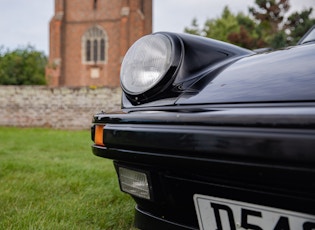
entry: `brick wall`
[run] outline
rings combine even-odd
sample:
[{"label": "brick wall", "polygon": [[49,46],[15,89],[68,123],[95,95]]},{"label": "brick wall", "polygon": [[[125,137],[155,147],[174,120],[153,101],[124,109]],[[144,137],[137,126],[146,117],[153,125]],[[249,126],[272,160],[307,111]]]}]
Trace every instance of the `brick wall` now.
[{"label": "brick wall", "polygon": [[98,88],[94,89],[86,87],[76,88],[63,87],[57,88],[51,88],[44,86],[0,86],[0,126],[35,127],[50,127],[58,129],[87,129],[90,127],[93,114],[102,111],[112,111],[120,109],[121,96],[121,92],[120,88]]}]

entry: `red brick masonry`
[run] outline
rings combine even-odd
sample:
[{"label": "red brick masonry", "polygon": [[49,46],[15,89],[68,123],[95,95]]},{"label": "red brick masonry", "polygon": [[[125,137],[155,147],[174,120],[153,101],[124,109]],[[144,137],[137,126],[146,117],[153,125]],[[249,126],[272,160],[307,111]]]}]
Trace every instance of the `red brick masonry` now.
[{"label": "red brick masonry", "polygon": [[[138,39],[144,35],[152,32],[152,0],[55,0],[55,13],[50,22],[50,46],[49,63],[46,69],[46,77],[50,86],[98,86],[119,87],[119,73],[121,62],[128,48]],[[105,63],[85,64],[83,56],[84,50],[82,50],[82,38],[86,31],[95,25],[105,31],[106,35],[106,58]],[[96,72],[99,77],[90,77]]]}]

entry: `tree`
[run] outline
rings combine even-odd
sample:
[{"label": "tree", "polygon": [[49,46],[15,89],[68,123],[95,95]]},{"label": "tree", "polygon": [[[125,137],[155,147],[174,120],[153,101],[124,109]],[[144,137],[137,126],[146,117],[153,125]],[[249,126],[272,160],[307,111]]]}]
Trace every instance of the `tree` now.
[{"label": "tree", "polygon": [[46,83],[45,76],[45,67],[47,63],[47,57],[41,52],[36,51],[32,46],[29,46],[24,49],[17,49],[13,51],[8,50],[4,52],[2,47],[0,50],[0,84],[5,85],[42,85]]},{"label": "tree", "polygon": [[213,19],[212,20],[208,19],[205,23],[204,29],[203,30],[204,36],[228,42],[228,34],[232,33],[233,32],[237,32],[239,29],[239,25],[236,19],[236,16],[232,14],[228,7],[226,5],[221,15],[221,18]]},{"label": "tree", "polygon": [[242,13],[238,13],[236,17],[236,19],[239,25],[239,29],[237,32],[233,32],[229,34],[228,35],[228,41],[232,43],[245,48],[252,49],[261,48],[266,46],[266,43],[262,36],[262,32],[257,26],[255,22],[250,18]]},{"label": "tree", "polygon": [[256,24],[252,19],[245,15],[241,13],[235,15],[231,12],[227,6],[223,10],[220,18],[214,19],[208,19],[205,23],[203,29],[200,29],[196,19],[193,19],[192,24],[190,28],[185,27],[185,32],[199,35],[223,41],[232,43],[243,47],[251,49],[264,47],[265,43],[261,38],[260,33],[257,29]]},{"label": "tree", "polygon": [[262,31],[262,35],[264,39],[269,46],[273,48],[279,48],[287,45],[287,38],[286,34],[282,30],[282,26],[281,26],[285,19],[285,15],[290,8],[289,0],[254,0],[257,6],[256,8],[252,7],[249,8],[249,11],[258,22],[258,28]]},{"label": "tree", "polygon": [[258,7],[258,8],[251,7],[250,6],[249,11],[255,18],[259,22],[260,26],[263,26],[265,31],[269,33],[269,34],[273,34],[279,32],[280,28],[280,25],[283,21],[285,17],[284,17],[286,13],[289,9],[290,7],[289,0],[255,0],[255,2]]},{"label": "tree", "polygon": [[226,5],[219,19],[209,19],[205,22],[204,27],[200,30],[196,19],[193,20],[191,28],[186,28],[185,31],[191,33],[216,39],[232,43],[245,48],[252,49],[266,47],[278,49],[287,46],[296,44],[299,39],[306,33],[311,26],[315,24],[315,19],[311,17],[313,8],[306,9],[301,12],[296,12],[287,17],[287,13],[290,7],[289,0],[255,0],[256,7],[249,7],[249,16],[239,13],[235,16]]},{"label": "tree", "polygon": [[295,12],[290,15],[287,20],[284,26],[284,29],[289,30],[288,39],[288,43],[289,45],[293,45],[297,43],[302,36],[315,24],[315,19],[310,17],[312,13],[313,9],[312,7],[308,9],[304,9],[301,13]]},{"label": "tree", "polygon": [[232,43],[239,46],[250,49],[255,49],[265,47],[266,43],[262,38],[257,38],[252,36],[244,26],[240,26],[240,31],[238,32],[233,32],[228,35],[228,40]]},{"label": "tree", "polygon": [[193,18],[190,29],[189,27],[185,27],[184,30],[184,32],[187,33],[195,35],[202,35],[201,31],[200,31],[198,23],[196,18]]},{"label": "tree", "polygon": [[232,14],[227,6],[226,6],[223,11],[221,17],[216,19],[207,19],[202,29],[200,29],[196,18],[193,19],[190,27],[185,27],[184,32],[188,33],[207,37],[219,40],[226,41],[227,41],[227,33],[237,31],[238,27],[237,20],[236,22],[236,17]]}]

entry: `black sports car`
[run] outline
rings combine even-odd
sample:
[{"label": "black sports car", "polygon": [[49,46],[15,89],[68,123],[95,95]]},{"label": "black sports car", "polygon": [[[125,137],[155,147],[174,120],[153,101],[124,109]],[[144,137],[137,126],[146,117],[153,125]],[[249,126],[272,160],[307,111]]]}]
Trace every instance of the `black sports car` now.
[{"label": "black sports car", "polygon": [[269,230],[315,230],[315,27],[300,40],[297,46],[271,52],[259,53],[218,41],[190,35],[163,32],[145,36],[136,42],[128,51],[123,61],[121,70],[122,102],[122,111],[115,113],[100,113],[94,116],[92,129],[93,153],[98,156],[113,159],[118,176],[121,190],[131,195],[136,202],[135,227],[142,229],[182,229],[233,230],[240,229]]}]

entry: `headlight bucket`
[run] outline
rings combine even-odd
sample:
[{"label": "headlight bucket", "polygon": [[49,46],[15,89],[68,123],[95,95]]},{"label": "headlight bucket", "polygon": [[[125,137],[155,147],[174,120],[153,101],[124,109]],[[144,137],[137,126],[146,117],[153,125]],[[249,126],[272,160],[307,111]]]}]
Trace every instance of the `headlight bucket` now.
[{"label": "headlight bucket", "polygon": [[146,101],[155,95],[171,85],[181,60],[181,53],[182,49],[180,40],[175,36],[168,34],[157,33],[149,35],[143,37],[134,43],[127,52],[122,64],[120,78],[122,87],[128,98],[136,104]]},{"label": "headlight bucket", "polygon": [[[164,105],[174,103],[177,97],[184,92],[197,93],[223,69],[228,65],[234,62],[242,57],[255,54],[254,52],[231,44],[203,37],[186,34],[181,34],[166,32],[158,32],[141,38],[128,50],[123,61],[121,69],[121,85],[124,92],[123,99],[123,108],[128,108],[152,102],[156,105]],[[202,79],[206,81],[201,81],[199,85],[194,84]]]}]

